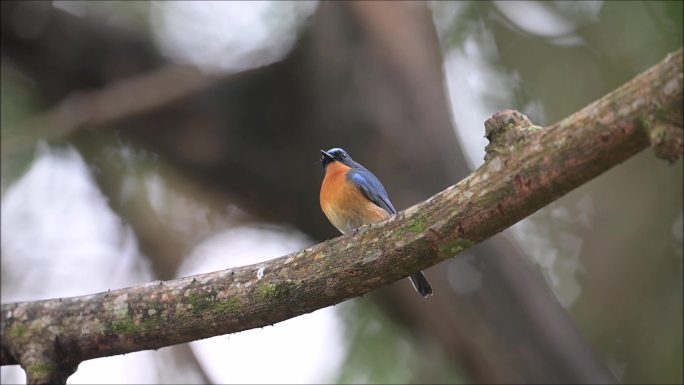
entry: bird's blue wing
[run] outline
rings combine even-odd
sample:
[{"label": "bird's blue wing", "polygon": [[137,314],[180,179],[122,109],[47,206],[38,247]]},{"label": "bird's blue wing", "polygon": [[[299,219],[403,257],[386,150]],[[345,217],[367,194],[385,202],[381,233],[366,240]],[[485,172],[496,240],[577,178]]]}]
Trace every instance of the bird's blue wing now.
[{"label": "bird's blue wing", "polygon": [[354,168],[347,173],[347,178],[358,187],[359,187],[365,196],[376,205],[382,208],[392,215],[396,214],[396,211],[389,199],[388,195],[384,187],[374,174],[364,168]]}]

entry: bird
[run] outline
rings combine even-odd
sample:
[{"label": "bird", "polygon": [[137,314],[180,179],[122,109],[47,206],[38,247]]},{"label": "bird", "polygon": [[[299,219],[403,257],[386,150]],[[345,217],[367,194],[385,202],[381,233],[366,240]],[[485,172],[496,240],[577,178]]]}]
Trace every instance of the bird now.
[{"label": "bird", "polygon": [[[323,212],[332,225],[343,234],[354,231],[360,227],[385,219],[397,213],[388,196],[386,189],[374,174],[357,162],[352,159],[346,151],[340,148],[333,148],[326,151],[321,149],[321,163],[325,172],[320,191],[320,205]],[[419,271],[408,275],[415,290],[423,297],[428,297],[432,295],[432,288],[423,272]]]}]

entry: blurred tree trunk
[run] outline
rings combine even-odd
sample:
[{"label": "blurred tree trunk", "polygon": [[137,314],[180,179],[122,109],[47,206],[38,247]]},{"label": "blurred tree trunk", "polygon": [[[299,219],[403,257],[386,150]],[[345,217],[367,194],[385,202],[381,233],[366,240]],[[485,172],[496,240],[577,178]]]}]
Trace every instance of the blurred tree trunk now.
[{"label": "blurred tree trunk", "polygon": [[[294,50],[281,62],[221,78],[200,92],[119,122],[115,127],[171,161],[208,191],[236,203],[267,220],[292,224],[319,240],[338,235],[321,214],[317,201],[322,172],[317,162],[320,148],[343,147],[381,177],[396,206],[400,210],[458,181],[469,173],[450,121],[443,82],[439,46],[430,15],[424,3],[324,2]],[[447,275],[466,267],[451,259],[427,271],[437,294],[430,302],[420,301],[402,282],[372,296],[417,333],[436,340],[479,382],[536,382],[558,377],[570,382],[601,377],[602,366],[527,260],[504,237],[498,236],[472,250],[482,264],[482,287],[473,295],[456,294],[447,282]],[[75,91],[101,87],[161,66],[166,62],[149,42],[72,16],[41,3],[2,2],[2,55],[31,76],[48,102],[54,104]],[[159,279],[172,278],[188,248],[167,246],[173,237],[163,224],[147,232],[140,211],[112,200],[113,207],[136,227],[143,251],[152,257]],[[80,133],[81,150],[90,153],[99,133]],[[106,194],[114,197],[119,182],[111,180],[101,185]],[[40,21],[38,32],[27,38],[22,26]],[[546,318],[535,318],[541,310]]]}]

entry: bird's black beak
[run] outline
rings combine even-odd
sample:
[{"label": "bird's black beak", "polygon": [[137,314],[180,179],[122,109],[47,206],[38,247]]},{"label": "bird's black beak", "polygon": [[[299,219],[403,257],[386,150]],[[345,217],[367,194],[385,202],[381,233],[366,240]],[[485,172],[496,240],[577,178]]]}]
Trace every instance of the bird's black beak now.
[{"label": "bird's black beak", "polygon": [[322,155],[321,159],[321,163],[324,168],[326,168],[327,165],[335,161],[336,159],[329,153],[323,150],[321,150]]},{"label": "bird's black beak", "polygon": [[327,152],[323,150],[320,150],[323,155],[323,157],[328,159],[330,161],[336,160],[335,159],[332,155]]}]

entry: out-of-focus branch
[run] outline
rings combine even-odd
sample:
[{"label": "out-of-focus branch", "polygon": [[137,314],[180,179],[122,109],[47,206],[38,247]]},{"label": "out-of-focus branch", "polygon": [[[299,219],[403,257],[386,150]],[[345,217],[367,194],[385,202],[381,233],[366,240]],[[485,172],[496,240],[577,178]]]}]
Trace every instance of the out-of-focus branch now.
[{"label": "out-of-focus branch", "polygon": [[[158,281],[139,286],[86,296],[1,305],[2,365],[20,363],[26,371],[30,383],[64,382],[82,360],[166,346],[268,325],[358,296],[407,276],[410,272],[423,269],[449,258],[486,239],[652,144],[682,141],[682,53],[680,49],[660,63],[610,94],[560,122],[545,129],[534,126],[520,113],[511,110],[498,113],[485,123],[490,142],[486,164],[459,183],[385,221],[362,228],[358,232],[321,243],[303,251],[261,263],[169,281]],[[666,154],[670,161],[682,155],[682,147],[664,146],[675,150]],[[610,382],[615,380],[607,375],[600,378],[579,378],[587,382]],[[664,124],[678,128],[654,135],[653,131]]]},{"label": "out-of-focus branch", "polygon": [[134,75],[148,72],[165,65],[167,61],[146,39],[131,31],[109,27],[100,21],[76,16],[61,10],[48,1],[10,1],[0,1],[0,40],[2,48],[3,60],[8,60],[31,78],[41,91],[41,95],[48,104],[52,104],[64,98],[72,92],[87,89],[96,89],[108,84],[119,81]]},{"label": "out-of-focus branch", "polygon": [[41,138],[49,140],[66,136],[81,128],[91,126],[96,127],[113,123],[140,113],[154,109],[186,96],[203,88],[218,77],[203,74],[195,68],[175,65],[168,65],[152,72],[131,77],[113,84],[101,90],[76,92],[45,113],[34,118],[24,124],[19,131],[22,135],[2,140],[2,155],[7,156],[26,150],[34,146],[36,139]]}]

